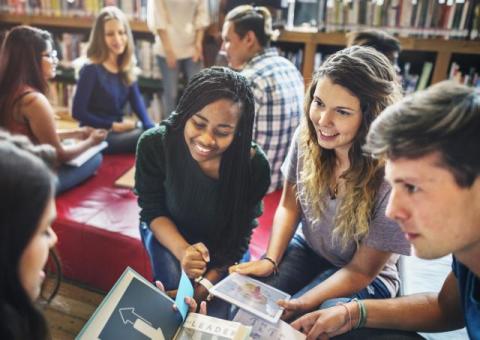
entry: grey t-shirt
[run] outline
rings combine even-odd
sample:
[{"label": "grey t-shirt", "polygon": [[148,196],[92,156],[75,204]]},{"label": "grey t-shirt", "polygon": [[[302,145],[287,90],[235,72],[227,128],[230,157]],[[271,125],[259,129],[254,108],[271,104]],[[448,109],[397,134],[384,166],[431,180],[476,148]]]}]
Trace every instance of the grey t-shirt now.
[{"label": "grey t-shirt", "polygon": [[[342,248],[340,242],[332,237],[332,232],[334,228],[334,219],[337,207],[341,200],[337,198],[333,200],[327,195],[318,198],[325,200],[325,206],[322,218],[318,219],[313,213],[311,202],[306,201],[301,194],[304,190],[304,186],[300,180],[300,175],[303,165],[303,153],[299,146],[299,127],[296,131],[286,159],[282,166],[282,172],[288,182],[296,185],[296,189],[299,194],[301,211],[301,227],[297,231],[305,240],[315,253],[329,261],[333,265],[337,267],[343,267],[351,261],[357,249],[357,245],[354,240],[349,241],[346,247]],[[396,263],[400,254],[410,255],[410,245],[396,223],[385,216],[385,212],[391,188],[385,180],[381,185],[376,195],[373,215],[368,234],[359,242],[374,249],[393,253],[378,276],[389,290],[393,297],[397,292],[399,285],[399,278]]]}]

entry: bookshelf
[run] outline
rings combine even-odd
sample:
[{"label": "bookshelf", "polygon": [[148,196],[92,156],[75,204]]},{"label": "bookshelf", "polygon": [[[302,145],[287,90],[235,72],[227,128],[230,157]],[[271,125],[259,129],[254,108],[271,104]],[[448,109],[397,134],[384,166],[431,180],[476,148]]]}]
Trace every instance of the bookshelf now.
[{"label": "bookshelf", "polygon": [[[480,41],[454,40],[449,40],[441,38],[424,38],[400,37],[399,39],[402,47],[402,51],[416,52],[432,52],[436,55],[433,71],[431,84],[447,79],[450,65],[454,54],[475,55],[475,59],[480,53]],[[279,37],[278,42],[299,42],[303,44],[304,48],[304,56],[302,68],[302,73],[306,82],[310,81],[314,68],[314,61],[316,50],[322,46],[338,46],[342,49],[346,44],[345,32],[331,32],[327,33],[319,32],[310,32],[306,30],[294,30],[292,31],[283,31]]]},{"label": "bookshelf", "polygon": [[[399,37],[403,51],[414,52],[430,52],[435,55],[431,83],[435,83],[448,78],[449,69],[454,55],[464,55],[477,57],[480,53],[480,40],[451,40],[443,38],[429,38]],[[313,29],[295,29],[282,31],[275,45],[292,45],[302,50],[300,68],[306,83],[310,81],[315,66],[315,54],[324,47],[342,49],[346,44],[345,32],[317,32]],[[0,26],[10,26],[24,24],[54,29],[61,29],[73,31],[83,31],[91,29],[93,19],[89,17],[26,15],[20,15],[4,13],[0,13]],[[131,25],[133,32],[149,40],[153,40],[153,36],[148,29],[144,21],[132,20]]]},{"label": "bookshelf", "polygon": [[[71,107],[71,95],[75,92],[73,88],[76,82],[72,61],[76,58],[80,56],[82,47],[77,44],[84,45],[87,39],[94,20],[94,16],[63,16],[33,15],[13,14],[2,12],[0,15],[0,30],[21,24],[39,27],[51,31],[57,48],[63,57],[57,69],[57,74],[53,82],[55,83],[52,89],[55,92],[53,101],[55,105]],[[153,60],[152,44],[154,39],[153,35],[149,32],[145,24],[138,20],[132,20],[130,23],[136,39],[136,52],[141,58],[147,56],[147,60],[139,60],[139,64],[143,72],[139,75],[138,84],[148,103],[153,96],[159,96],[163,90],[163,85],[157,70],[153,70],[155,64]],[[69,43],[64,43],[65,35],[68,35]],[[70,44],[70,46],[66,47],[67,53],[65,53],[64,44]],[[145,46],[147,50],[145,55]]]}]

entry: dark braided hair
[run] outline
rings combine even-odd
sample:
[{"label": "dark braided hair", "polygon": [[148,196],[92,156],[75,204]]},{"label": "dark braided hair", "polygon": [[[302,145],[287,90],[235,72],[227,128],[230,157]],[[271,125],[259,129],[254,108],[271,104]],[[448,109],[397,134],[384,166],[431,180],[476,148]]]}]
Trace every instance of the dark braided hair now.
[{"label": "dark braided hair", "polygon": [[[219,209],[222,213],[218,214],[216,224],[218,229],[215,238],[215,250],[217,259],[223,257],[226,261],[239,260],[228,257],[232,251],[238,249],[239,243],[243,240],[252,218],[250,213],[253,202],[249,202],[252,173],[250,155],[254,117],[254,98],[246,79],[235,71],[222,67],[213,67],[203,70],[192,78],[181,97],[175,112],[163,123],[174,131],[179,131],[183,133],[187,120],[206,106],[220,99],[228,99],[239,105],[240,116],[236,129],[234,139],[221,158],[219,173],[219,181],[220,189],[218,205]],[[174,143],[179,141],[170,141]]]}]

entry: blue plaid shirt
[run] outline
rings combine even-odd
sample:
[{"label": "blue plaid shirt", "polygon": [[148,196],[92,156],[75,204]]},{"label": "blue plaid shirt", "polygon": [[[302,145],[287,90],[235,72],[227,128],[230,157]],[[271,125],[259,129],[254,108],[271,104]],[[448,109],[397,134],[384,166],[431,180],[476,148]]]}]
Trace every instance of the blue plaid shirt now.
[{"label": "blue plaid shirt", "polygon": [[302,76],[295,66],[287,59],[280,56],[275,48],[266,48],[260,53],[253,57],[245,66],[241,73],[250,81],[255,100],[255,118],[253,132],[253,138],[264,151],[269,161],[271,169],[271,184],[267,192],[271,192],[282,187],[283,182],[280,168],[285,158],[295,130],[298,125],[303,109],[304,84]]}]

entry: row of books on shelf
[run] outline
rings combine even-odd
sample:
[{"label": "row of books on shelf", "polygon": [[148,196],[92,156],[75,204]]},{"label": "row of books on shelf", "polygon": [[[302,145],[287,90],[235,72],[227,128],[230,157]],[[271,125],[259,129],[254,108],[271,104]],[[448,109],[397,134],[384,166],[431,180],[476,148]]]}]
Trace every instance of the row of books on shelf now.
[{"label": "row of books on shelf", "polygon": [[480,25],[480,2],[473,0],[375,0],[371,1],[363,0],[319,0],[315,2],[302,0],[307,3],[303,6],[312,6],[311,11],[303,14],[306,24],[315,24],[320,30],[329,32],[334,31],[347,31],[373,27],[380,28],[401,36],[445,36],[449,38],[477,38]]},{"label": "row of books on shelf", "polygon": [[[410,62],[406,62],[403,67],[403,71],[399,75],[403,90],[405,94],[409,94],[419,90],[425,89],[428,85],[432,73],[433,67],[433,62],[427,62],[423,63],[422,70],[420,74],[411,73],[411,66],[412,66]],[[314,70],[317,70],[321,65],[331,54],[323,54],[322,52],[316,51],[314,58]]]},{"label": "row of books on shelf", "polygon": [[479,72],[476,67],[470,67],[467,72],[462,72],[460,65],[456,62],[452,62],[449,74],[449,79],[455,80],[459,83],[469,86],[480,88],[480,79]]},{"label": "row of books on shelf", "polygon": [[301,72],[302,68],[303,58],[303,49],[298,49],[293,51],[291,50],[286,50],[279,48],[277,48],[280,55],[289,60],[295,65],[297,69]]},{"label": "row of books on shelf", "polygon": [[59,0],[0,0],[0,12],[11,14],[26,15],[64,16],[81,17],[94,17],[104,6],[117,6],[131,19],[142,20],[146,20],[146,10],[147,0],[69,0],[65,1]]},{"label": "row of books on shelf", "polygon": [[[77,65],[74,61],[78,61],[81,57],[86,55],[87,39],[86,34],[80,33],[63,33],[59,34],[54,34],[54,38],[57,49],[59,53],[60,63],[62,66],[67,68],[74,67],[80,68],[82,65],[81,59]],[[135,53],[137,61],[137,65],[140,70],[141,76],[145,78],[159,79],[162,77],[160,69],[155,59],[155,56],[153,48],[153,43],[147,40],[137,40],[135,43]]]},{"label": "row of books on shelf", "polygon": [[[410,72],[411,64],[407,62],[404,66],[401,76],[402,86],[406,95],[424,89],[429,86],[431,76],[433,69],[433,62],[425,62],[422,67],[422,70],[420,74],[415,74]],[[473,87],[480,88],[480,80],[479,73],[476,67],[469,67],[467,72],[463,71],[458,63],[452,61],[448,78],[449,80],[453,80],[461,84]]]},{"label": "row of books on shelf", "polygon": [[402,72],[400,76],[401,83],[405,94],[410,94],[416,91],[424,90],[429,84],[433,68],[433,62],[425,62],[422,67],[421,74],[411,73],[411,63],[407,62],[404,65]]}]

